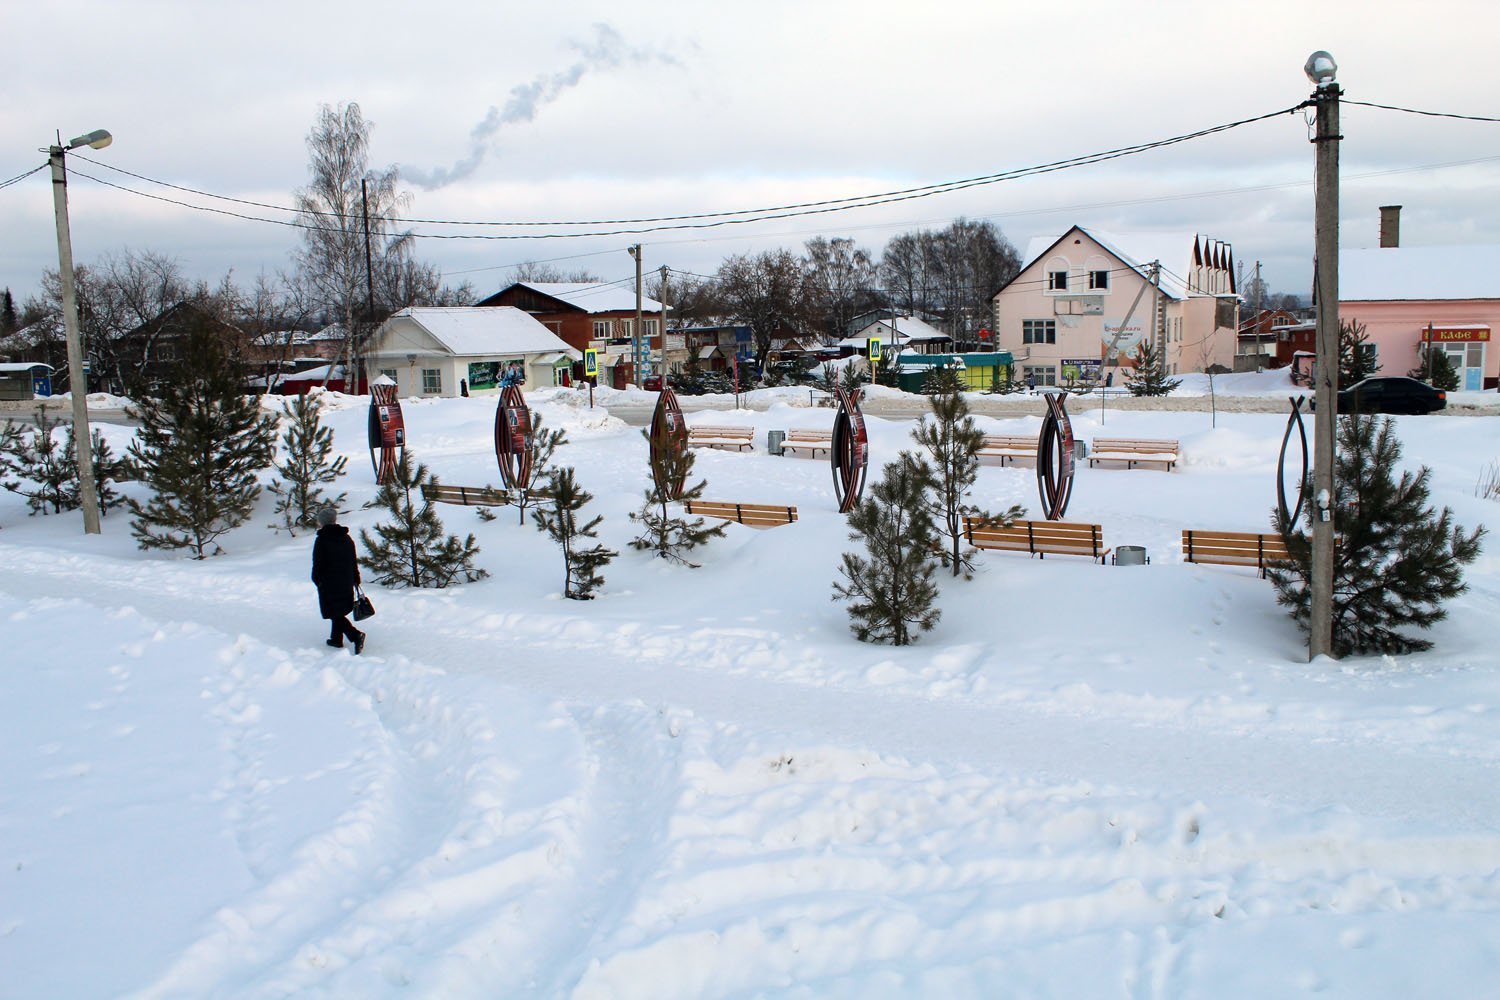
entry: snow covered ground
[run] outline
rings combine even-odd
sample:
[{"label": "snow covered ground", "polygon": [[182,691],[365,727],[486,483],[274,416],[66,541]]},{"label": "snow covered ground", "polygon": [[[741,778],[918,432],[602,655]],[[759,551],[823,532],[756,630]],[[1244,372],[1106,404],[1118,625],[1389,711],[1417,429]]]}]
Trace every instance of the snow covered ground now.
[{"label": "snow covered ground", "polygon": [[[1500,597],[1500,543],[1493,535],[1429,654],[1307,663],[1304,641],[1254,571],[1182,563],[1181,528],[1265,529],[1285,414],[1120,410],[1076,402],[1075,433],[1180,438],[1184,456],[1176,472],[1080,467],[1068,519],[1101,522],[1108,545],[1144,544],[1152,564],[1135,568],[990,553],[975,580],[944,582],[938,629],[904,650],[857,643],[830,591],[847,538],[826,460],[766,455],[767,430],[827,426],[832,413],[771,398],[765,408],[689,416],[756,428],[756,453],[699,452],[708,498],[797,504],[801,521],[761,533],[733,525],[691,571],[627,549],[646,474],[642,436],[573,391],[530,394],[604,518],[603,539],[621,551],[596,602],[566,602],[556,547],[507,508],[490,524],[463,507],[441,510],[449,530],[476,533],[490,580],[441,591],[371,591],[378,610],[364,657],[327,649],[308,573],[311,538],[270,532],[270,501],[206,563],[135,550],[124,511],[86,538],[78,515],[27,517],[21,499],[0,493],[0,609],[6,653],[0,684],[0,996],[491,997],[1500,996],[1500,693],[1493,633]],[[1489,416],[1397,417],[1407,463],[1432,467],[1434,495],[1464,526],[1494,522],[1499,507],[1474,493],[1500,448]],[[493,398],[404,402],[413,454],[448,484],[494,484]],[[327,418],[351,464],[347,524],[375,524],[363,400],[335,397]],[[1038,505],[1032,469],[985,467],[978,494],[989,506]],[[912,421],[871,418],[872,476],[908,442]],[[1037,416],[980,419],[994,433],[1035,433]],[[118,451],[131,429],[103,426]]]}]

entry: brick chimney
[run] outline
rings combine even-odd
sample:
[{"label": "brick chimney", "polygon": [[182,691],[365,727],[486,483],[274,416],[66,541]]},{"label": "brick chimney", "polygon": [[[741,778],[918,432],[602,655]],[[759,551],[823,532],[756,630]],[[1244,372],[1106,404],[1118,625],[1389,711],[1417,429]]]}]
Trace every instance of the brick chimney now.
[{"label": "brick chimney", "polygon": [[1399,248],[1400,230],[1400,214],[1402,205],[1380,206],[1380,248]]}]

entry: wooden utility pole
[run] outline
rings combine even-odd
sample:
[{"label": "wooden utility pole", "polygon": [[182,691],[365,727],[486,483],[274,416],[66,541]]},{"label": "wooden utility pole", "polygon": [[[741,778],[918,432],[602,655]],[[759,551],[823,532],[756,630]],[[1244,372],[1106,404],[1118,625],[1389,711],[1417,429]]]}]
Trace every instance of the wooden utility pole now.
[{"label": "wooden utility pole", "polygon": [[643,386],[642,329],[643,313],[642,304],[642,246],[636,243],[627,249],[635,260],[636,268],[635,290],[636,294],[636,311],[633,343],[635,375],[634,384],[639,388]]}]

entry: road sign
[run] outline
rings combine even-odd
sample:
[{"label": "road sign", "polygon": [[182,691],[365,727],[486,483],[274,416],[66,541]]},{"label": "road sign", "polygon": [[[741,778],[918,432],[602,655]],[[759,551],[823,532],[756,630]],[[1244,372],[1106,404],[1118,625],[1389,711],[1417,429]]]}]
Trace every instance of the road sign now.
[{"label": "road sign", "polygon": [[597,349],[589,348],[584,350],[584,372],[585,376],[592,378],[597,376],[598,370]]},{"label": "road sign", "polygon": [[867,339],[867,354],[870,361],[874,362],[881,360],[881,354],[882,340],[878,337],[873,337]]}]

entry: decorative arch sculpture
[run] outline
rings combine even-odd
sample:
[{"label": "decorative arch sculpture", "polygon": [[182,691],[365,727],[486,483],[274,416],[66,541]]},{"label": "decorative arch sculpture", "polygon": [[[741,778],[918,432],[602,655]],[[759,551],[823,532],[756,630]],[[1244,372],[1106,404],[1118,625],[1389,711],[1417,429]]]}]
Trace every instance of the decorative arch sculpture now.
[{"label": "decorative arch sculpture", "polygon": [[852,392],[840,386],[835,391],[837,410],[833,425],[829,454],[839,512],[846,513],[851,512],[861,499],[867,472],[869,452],[867,431],[859,405],[862,391],[856,388]]},{"label": "decorative arch sculpture", "polygon": [[503,483],[510,489],[523,489],[529,486],[531,477],[533,427],[529,410],[519,385],[512,383],[504,386],[496,412],[494,430],[495,453]]},{"label": "decorative arch sculpture", "polygon": [[[680,455],[687,449],[687,429],[682,411],[672,389],[664,384],[658,395],[658,400],[649,428],[650,466],[653,479],[659,491],[672,500],[680,498],[685,488],[686,468],[680,463],[670,463],[665,460],[670,456]],[[658,477],[665,475],[669,466],[675,471],[669,483]]]},{"label": "decorative arch sculpture", "polygon": [[1060,392],[1047,392],[1045,396],[1048,408],[1039,436],[1037,456],[1037,478],[1042,509],[1047,520],[1059,520],[1066,512],[1070,498],[1075,466],[1073,433],[1069,416],[1066,410],[1066,395]]},{"label": "decorative arch sculpture", "polygon": [[390,380],[377,380],[371,384],[371,401],[368,419],[368,442],[376,483],[381,486],[389,481],[404,454],[406,439],[403,416],[397,396],[397,385]]},{"label": "decorative arch sculpture", "polygon": [[[1294,529],[1303,511],[1309,468],[1309,459],[1305,427],[1302,419],[1301,408],[1306,401],[1306,396],[1291,396],[1291,408],[1279,455],[1277,485],[1279,510],[1286,524]],[[1297,499],[1294,507],[1288,508],[1285,484],[1286,462],[1294,428],[1297,432],[1300,455],[1300,473],[1298,477]]]}]

